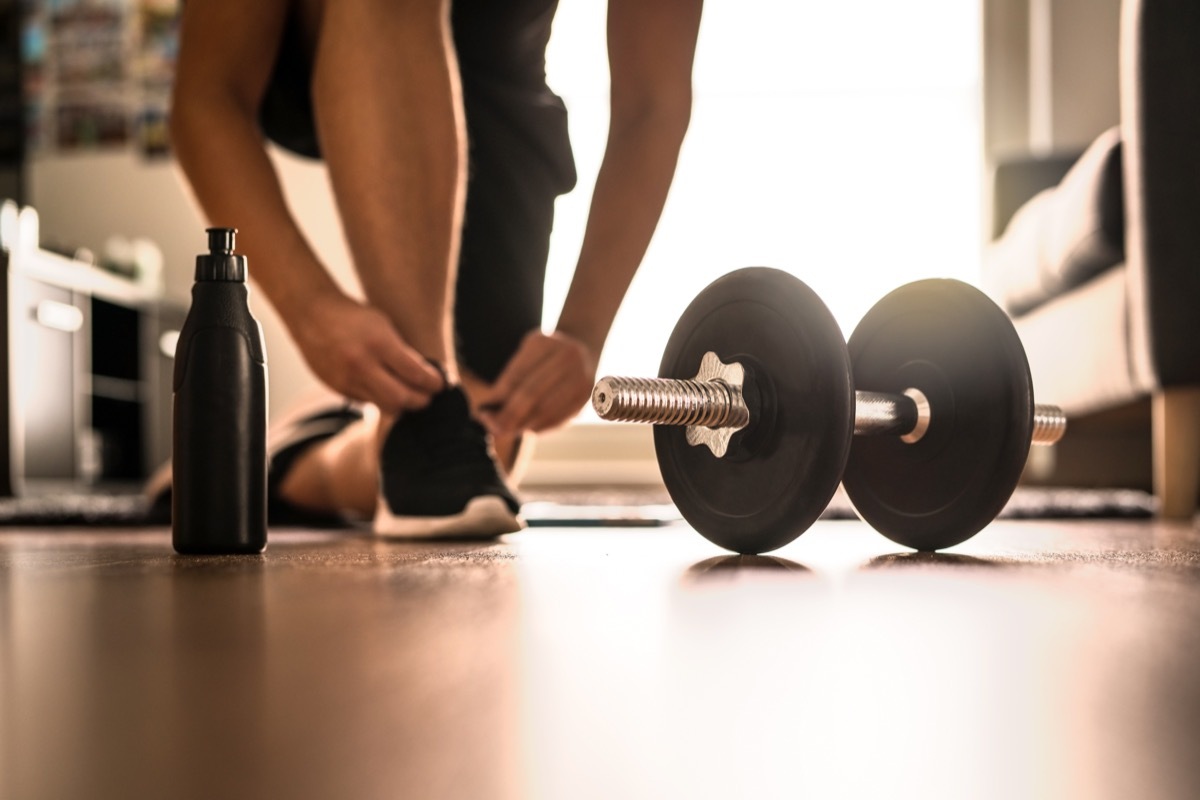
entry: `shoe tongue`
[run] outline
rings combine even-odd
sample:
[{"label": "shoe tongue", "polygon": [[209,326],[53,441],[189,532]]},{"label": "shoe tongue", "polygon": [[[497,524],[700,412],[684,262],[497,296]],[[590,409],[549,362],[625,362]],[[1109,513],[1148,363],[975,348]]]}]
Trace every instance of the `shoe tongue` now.
[{"label": "shoe tongue", "polygon": [[460,387],[452,387],[434,396],[429,405],[421,414],[423,421],[414,427],[415,434],[427,447],[437,451],[448,457],[453,453],[465,463],[471,463],[476,453],[482,453],[487,451],[485,430],[471,415],[467,398]]},{"label": "shoe tongue", "polygon": [[424,413],[429,417],[444,421],[459,421],[464,422],[470,419],[469,408],[465,394],[460,387],[451,387],[433,396]]}]

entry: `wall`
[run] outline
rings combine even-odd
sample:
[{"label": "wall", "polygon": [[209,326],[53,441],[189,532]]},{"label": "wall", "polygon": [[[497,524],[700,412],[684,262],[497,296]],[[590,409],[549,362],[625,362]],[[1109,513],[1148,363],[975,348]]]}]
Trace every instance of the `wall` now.
[{"label": "wall", "polygon": [[1056,148],[1086,147],[1096,136],[1119,122],[1118,81],[1118,53],[1120,0],[1053,0],[1051,12],[1051,96],[1052,102],[1051,145]]},{"label": "wall", "polygon": [[989,162],[998,154],[1028,150],[1030,137],[1029,56],[1030,25],[1028,0],[983,0],[983,105],[984,153]]},{"label": "wall", "polygon": [[1080,149],[1119,120],[1118,83],[1118,35],[1121,0],[984,0],[984,103],[985,153],[990,161],[1004,153]]}]

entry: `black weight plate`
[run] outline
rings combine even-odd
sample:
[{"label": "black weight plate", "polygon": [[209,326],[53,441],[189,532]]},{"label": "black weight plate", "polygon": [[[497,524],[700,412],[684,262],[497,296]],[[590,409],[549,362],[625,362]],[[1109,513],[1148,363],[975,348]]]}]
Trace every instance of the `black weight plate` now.
[{"label": "black weight plate", "polygon": [[1033,422],[1033,390],[1027,358],[1015,330],[1004,312],[980,291],[960,281],[936,279],[907,284],[888,295],[867,313],[848,341],[856,390],[898,393],[913,387],[925,393],[930,405],[930,424],[923,438],[912,444],[890,435],[855,437],[842,483],[860,516],[894,542],[923,551],[939,550],[965,541],[995,519],[1013,492],[1028,456]]},{"label": "black weight plate", "polygon": [[705,288],[686,309],[670,336],[660,367],[660,377],[695,378],[704,354],[712,350],[724,363],[740,362],[748,371],[744,392],[751,415],[751,425],[733,435],[727,455],[717,459],[707,447],[688,445],[683,426],[656,426],[654,433],[657,458],[667,489],[684,518],[701,534],[721,547],[743,554],[756,554],[780,548],[804,532],[821,514],[837,488],[850,445],[853,428],[853,392],[845,343],[838,325],[819,297],[796,277],[770,268],[746,268],[730,273]]}]

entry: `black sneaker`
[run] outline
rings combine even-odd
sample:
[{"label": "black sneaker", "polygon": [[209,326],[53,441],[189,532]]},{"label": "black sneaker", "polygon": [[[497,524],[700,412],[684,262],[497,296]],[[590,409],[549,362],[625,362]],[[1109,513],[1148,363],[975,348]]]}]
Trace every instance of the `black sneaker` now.
[{"label": "black sneaker", "polygon": [[380,458],[380,495],[373,525],[376,535],[403,538],[488,538],[519,530],[525,526],[519,517],[519,504],[501,476],[485,429],[471,417],[465,395],[458,386],[436,394],[427,408],[402,415],[385,437]]}]

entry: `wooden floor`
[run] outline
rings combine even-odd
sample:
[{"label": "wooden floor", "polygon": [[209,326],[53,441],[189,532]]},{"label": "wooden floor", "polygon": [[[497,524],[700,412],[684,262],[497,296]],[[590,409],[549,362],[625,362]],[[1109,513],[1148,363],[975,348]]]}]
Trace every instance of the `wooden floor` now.
[{"label": "wooden floor", "polygon": [[0,798],[718,798],[1200,798],[1200,529],[1143,522],[999,523],[945,556],[919,556],[901,551],[857,522],[827,522],[771,558],[729,558],[682,526],[655,530],[539,529],[490,545],[398,545],[346,534],[275,530],[265,557],[178,558],[165,531],[0,531]]}]

